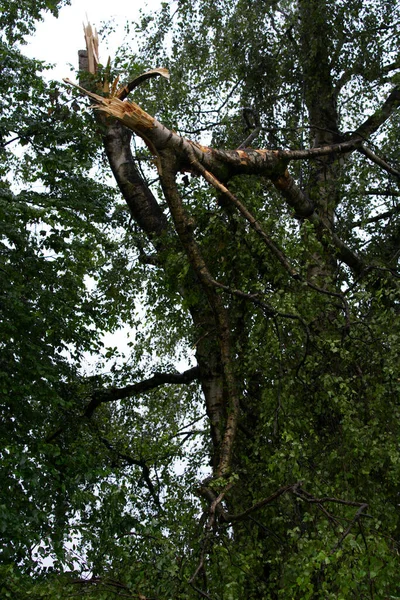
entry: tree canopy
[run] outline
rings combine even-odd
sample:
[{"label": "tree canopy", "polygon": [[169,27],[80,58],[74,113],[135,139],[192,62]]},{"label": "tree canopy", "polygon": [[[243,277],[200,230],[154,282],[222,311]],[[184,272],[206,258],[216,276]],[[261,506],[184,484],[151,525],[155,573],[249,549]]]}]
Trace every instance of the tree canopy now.
[{"label": "tree canopy", "polygon": [[[1,2],[0,233],[0,334],[1,445],[0,528],[2,539],[0,585],[2,598],[110,598],[238,600],[400,598],[398,575],[400,450],[399,303],[400,210],[399,203],[399,4],[393,0],[297,0],[190,0],[163,2],[160,11],[126,26],[137,47],[122,46],[110,64],[99,64],[95,32],[86,27],[87,52],[80,52],[79,89],[43,78],[47,65],[24,57],[21,43],[45,8],[56,14],[64,2]],[[119,331],[124,348],[108,346],[107,334]]]}]

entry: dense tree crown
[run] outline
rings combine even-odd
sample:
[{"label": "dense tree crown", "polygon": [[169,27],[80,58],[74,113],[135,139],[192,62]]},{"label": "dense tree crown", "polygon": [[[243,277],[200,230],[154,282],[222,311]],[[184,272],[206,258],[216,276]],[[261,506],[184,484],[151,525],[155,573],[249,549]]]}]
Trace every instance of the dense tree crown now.
[{"label": "dense tree crown", "polygon": [[[95,33],[86,27],[87,51],[80,53],[80,89],[44,79],[45,64],[24,57],[22,41],[45,9],[56,13],[65,2],[0,2],[0,154],[0,332],[1,448],[0,529],[2,541],[0,573],[1,598],[110,598],[239,600],[400,598],[398,573],[400,452],[399,285],[400,227],[399,186],[399,4],[393,0],[245,0],[179,0],[162,3],[160,11],[126,27],[137,48],[123,47],[108,65],[99,64]],[[121,330],[126,350],[107,346],[107,334]]]}]

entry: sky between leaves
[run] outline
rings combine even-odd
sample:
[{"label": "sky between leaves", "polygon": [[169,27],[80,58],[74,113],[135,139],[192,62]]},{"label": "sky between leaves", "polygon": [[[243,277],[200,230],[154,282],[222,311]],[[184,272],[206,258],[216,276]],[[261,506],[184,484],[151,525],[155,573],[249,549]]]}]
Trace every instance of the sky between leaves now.
[{"label": "sky between leaves", "polygon": [[71,5],[61,8],[58,20],[51,15],[46,15],[43,22],[38,23],[36,34],[27,40],[28,44],[24,47],[23,52],[31,57],[51,63],[56,65],[48,77],[60,80],[65,77],[71,77],[71,72],[77,68],[77,53],[79,49],[84,48],[83,25],[87,20],[99,31],[107,21],[114,24],[114,31],[106,40],[100,42],[100,59],[105,62],[110,54],[112,58],[117,47],[121,44],[125,37],[124,25],[128,22],[133,22],[139,19],[139,11],[149,12],[157,9],[160,5],[160,0],[134,0],[130,2],[123,0],[72,0]]},{"label": "sky between leaves", "polygon": [[[109,56],[113,57],[117,49],[125,40],[126,32],[123,27],[128,23],[138,21],[140,17],[140,9],[146,13],[155,10],[160,6],[161,0],[135,0],[131,3],[124,0],[71,0],[71,5],[61,8],[58,19],[46,13],[42,22],[37,22],[36,34],[26,39],[27,43],[22,49],[23,53],[30,57],[50,63],[54,65],[53,69],[44,73],[47,78],[62,81],[66,76],[74,80],[78,62],[78,50],[85,47],[83,28],[83,23],[88,21],[101,33],[102,28],[108,23],[108,34],[104,40],[100,35],[100,60],[105,63]],[[122,351],[126,350],[128,329],[125,328],[105,337],[105,344],[112,346],[117,345]],[[90,373],[95,366],[93,359],[87,356],[86,370]]]}]

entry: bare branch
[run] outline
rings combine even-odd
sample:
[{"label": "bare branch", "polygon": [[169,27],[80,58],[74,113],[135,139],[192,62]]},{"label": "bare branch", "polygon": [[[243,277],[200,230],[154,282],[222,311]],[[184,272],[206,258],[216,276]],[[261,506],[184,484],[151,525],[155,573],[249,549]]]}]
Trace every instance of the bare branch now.
[{"label": "bare branch", "polygon": [[341,499],[334,497],[327,497],[317,498],[302,488],[300,484],[292,491],[298,496],[309,503],[323,504],[326,503],[334,503],[343,505],[348,506],[359,507],[364,506],[368,506],[368,504],[362,502],[350,501]]},{"label": "bare branch", "polygon": [[199,588],[195,585],[194,585],[193,581],[191,581],[189,582],[194,591],[195,591],[203,597],[209,600],[212,600],[212,597],[208,594]]},{"label": "bare branch", "polygon": [[115,456],[124,461],[127,465],[134,466],[139,466],[142,470],[142,477],[145,482],[151,496],[156,506],[160,508],[160,501],[159,497],[151,480],[150,475],[150,470],[145,460],[146,459],[136,459],[129,455],[120,452],[111,444],[107,438],[101,437],[100,439],[106,448],[112,452]]},{"label": "bare branch", "polygon": [[396,85],[382,106],[378,109],[359,126],[353,134],[351,138],[358,138],[366,139],[376,132],[383,123],[389,118],[392,113],[400,104],[400,87]]},{"label": "bare branch", "polygon": [[355,523],[359,520],[362,515],[363,517],[362,513],[368,508],[368,504],[367,503],[363,503],[359,508],[356,513],[354,517],[347,528],[342,535],[330,553],[334,553],[342,544],[344,540],[350,532]]},{"label": "bare branch", "polygon": [[162,385],[171,384],[187,384],[199,378],[199,369],[197,366],[180,373],[156,373],[150,378],[137,383],[120,388],[112,387],[112,388],[97,390],[93,394],[91,400],[82,415],[90,419],[97,407],[104,403],[112,402],[147,392]]},{"label": "bare branch", "polygon": [[[278,151],[282,157],[286,157],[288,161],[295,160],[314,159],[322,156],[326,156],[334,154],[344,154],[357,148],[362,143],[362,139],[354,137],[350,140],[328,145],[321,146],[302,150],[284,150]],[[322,131],[331,131],[324,128],[316,128]]]},{"label": "bare branch", "polygon": [[385,190],[373,188],[368,188],[370,189],[363,190],[359,192],[360,194],[365,195],[385,196],[386,197],[399,197],[400,195],[400,191],[388,189]]},{"label": "bare branch", "polygon": [[224,518],[227,522],[231,522],[240,520],[244,518],[253,512],[272,502],[279,497],[285,493],[289,491],[293,491],[298,488],[300,484],[298,481],[297,483],[283,486],[266,498],[256,503],[241,513],[235,515],[227,513],[224,514]]},{"label": "bare branch", "polygon": [[368,148],[364,145],[358,148],[358,151],[363,154],[373,162],[382,168],[389,173],[400,179],[400,172],[392,167]]},{"label": "bare branch", "polygon": [[399,213],[400,211],[400,205],[399,205],[390,210],[386,211],[385,212],[372,217],[370,217],[364,220],[360,220],[352,223],[351,226],[353,228],[357,227],[361,227],[366,224],[379,222],[380,220],[387,219],[394,215]]}]

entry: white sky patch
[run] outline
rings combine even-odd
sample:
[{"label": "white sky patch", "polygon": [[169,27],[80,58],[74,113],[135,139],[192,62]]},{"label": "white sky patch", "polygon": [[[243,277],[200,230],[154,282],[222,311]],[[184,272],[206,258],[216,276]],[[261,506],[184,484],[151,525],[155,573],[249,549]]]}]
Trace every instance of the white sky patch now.
[{"label": "white sky patch", "polygon": [[38,23],[35,35],[27,39],[28,44],[23,48],[23,53],[31,57],[56,65],[51,73],[51,78],[60,80],[70,74],[71,68],[76,69],[77,65],[77,51],[85,48],[83,25],[88,20],[98,31],[103,24],[112,20],[116,30],[110,35],[106,45],[100,42],[100,58],[105,63],[109,55],[113,55],[125,37],[124,26],[127,22],[138,21],[140,8],[145,12],[157,10],[160,6],[160,0],[137,0],[133,2],[122,0],[72,0],[71,5],[61,8],[58,19],[46,14],[44,21]]}]

